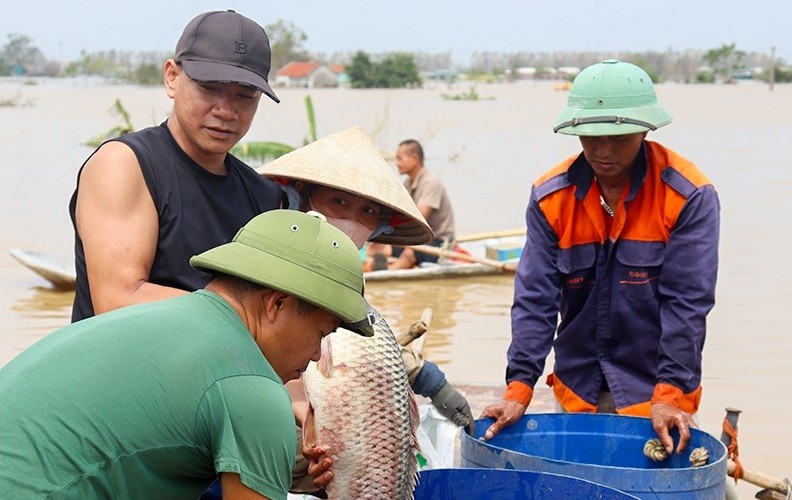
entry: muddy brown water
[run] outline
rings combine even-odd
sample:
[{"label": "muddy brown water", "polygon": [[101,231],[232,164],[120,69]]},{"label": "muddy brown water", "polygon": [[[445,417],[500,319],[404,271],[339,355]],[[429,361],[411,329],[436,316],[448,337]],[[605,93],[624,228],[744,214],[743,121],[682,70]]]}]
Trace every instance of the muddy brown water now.
[{"label": "muddy brown water", "polygon": [[[722,207],[721,261],[715,310],[711,313],[703,361],[704,393],[699,416],[702,428],[719,437],[726,406],[740,408],[740,455],[745,466],[779,478],[792,477],[792,432],[787,425],[792,407],[792,346],[789,335],[792,268],[783,261],[792,246],[792,172],[789,149],[792,138],[792,86],[743,83],[736,85],[657,85],[658,96],[675,118],[672,124],[648,135],[695,161],[712,179],[719,190]],[[393,151],[400,140],[411,137],[424,142],[428,166],[441,174],[454,203],[459,235],[520,227],[531,182],[546,169],[580,149],[575,137],[553,135],[551,125],[568,95],[546,83],[477,86],[480,102],[442,100],[440,93],[463,93],[467,88],[440,86],[414,90],[280,89],[281,105],[263,101],[247,140],[274,140],[299,145],[309,133],[303,98],[309,93],[314,102],[320,136],[357,124],[373,135],[384,151]],[[110,110],[119,98],[138,128],[162,122],[172,107],[163,89],[116,86],[88,80],[40,80],[37,85],[23,85],[20,80],[0,79],[0,99],[17,96],[30,106],[0,108],[0,167],[3,173],[0,190],[0,266],[4,285],[0,290],[0,366],[47,333],[68,322],[72,293],[55,290],[8,255],[9,248],[20,247],[60,255],[71,255],[73,239],[67,208],[78,168],[91,150],[82,143],[119,123]],[[458,384],[502,385],[509,337],[509,311],[513,288],[510,275],[368,285],[367,294],[398,331],[418,319],[425,307],[435,311],[425,351]],[[740,496],[751,499],[757,488],[741,483]],[[479,409],[487,396],[478,394],[474,406]]]}]

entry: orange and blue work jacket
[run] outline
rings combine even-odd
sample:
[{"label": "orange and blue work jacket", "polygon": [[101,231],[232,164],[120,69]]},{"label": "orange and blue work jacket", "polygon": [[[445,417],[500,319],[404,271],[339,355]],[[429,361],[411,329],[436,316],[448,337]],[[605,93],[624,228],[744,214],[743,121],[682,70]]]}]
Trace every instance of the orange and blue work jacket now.
[{"label": "orange and blue work jacket", "polygon": [[631,170],[631,181],[611,219],[601,205],[600,194],[593,171],[583,154],[567,159],[539,179],[533,186],[526,215],[527,239],[515,278],[515,296],[512,308],[512,341],[508,351],[507,388],[505,398],[527,405],[552,347],[555,357],[554,372],[547,378],[558,401],[567,412],[593,412],[602,391],[611,392],[618,413],[647,416],[651,402],[663,402],[695,414],[700,400],[701,366],[707,314],[713,308],[718,264],[719,202],[714,186],[694,164],[656,142],[644,141]]}]

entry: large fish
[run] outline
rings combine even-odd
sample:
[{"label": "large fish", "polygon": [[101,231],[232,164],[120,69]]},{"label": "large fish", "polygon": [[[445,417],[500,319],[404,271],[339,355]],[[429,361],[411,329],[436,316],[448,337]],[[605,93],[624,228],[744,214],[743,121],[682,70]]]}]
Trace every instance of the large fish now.
[{"label": "large fish", "polygon": [[369,309],[374,325],[374,336],[367,338],[342,330],[325,337],[322,343],[322,354],[319,363],[312,362],[302,376],[309,407],[303,430],[303,443],[328,446],[334,459],[332,470],[335,477],[326,491],[330,499],[408,499],[413,497],[418,465],[416,455],[418,448],[416,434],[419,418],[415,397],[410,387],[399,347],[393,333],[383,318],[376,310]]}]

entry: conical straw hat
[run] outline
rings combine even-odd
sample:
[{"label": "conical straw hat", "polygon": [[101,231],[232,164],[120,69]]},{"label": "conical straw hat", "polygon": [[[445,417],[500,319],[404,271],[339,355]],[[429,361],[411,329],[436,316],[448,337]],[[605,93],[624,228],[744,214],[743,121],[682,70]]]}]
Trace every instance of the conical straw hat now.
[{"label": "conical straw hat", "polygon": [[362,129],[356,126],[329,135],[282,156],[256,169],[261,174],[271,178],[283,178],[327,186],[356,194],[381,204],[394,212],[381,215],[379,223],[393,225],[393,233],[380,235],[372,241],[401,245],[425,244],[433,239],[433,233],[403,184],[392,170],[372,141]]}]

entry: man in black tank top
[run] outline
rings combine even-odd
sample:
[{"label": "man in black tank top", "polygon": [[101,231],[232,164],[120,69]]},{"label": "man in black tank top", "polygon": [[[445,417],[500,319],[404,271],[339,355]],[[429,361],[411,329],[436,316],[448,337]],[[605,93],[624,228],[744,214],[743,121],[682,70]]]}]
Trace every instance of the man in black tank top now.
[{"label": "man in black tank top", "polygon": [[240,228],[257,214],[284,206],[282,189],[227,152],[248,132],[262,94],[280,102],[267,81],[271,56],[268,38],[259,24],[232,11],[203,13],[189,22],[178,42],[174,58],[165,61],[163,68],[166,92],[173,101],[173,113],[164,123],[105,142],[88,158],[78,173],[77,185],[68,207],[75,230],[76,295],[71,320],[75,321],[127,305],[163,299],[193,291],[209,283],[210,275],[190,268],[189,258],[210,248],[229,242]]}]

